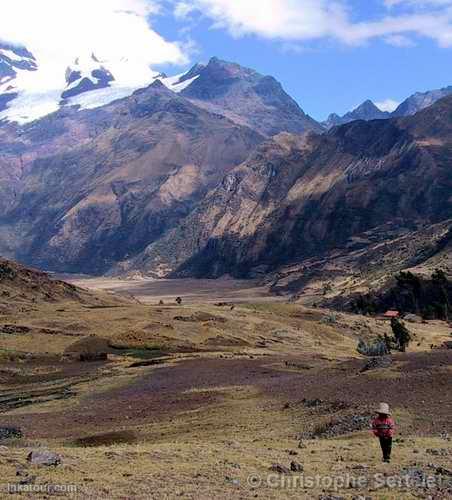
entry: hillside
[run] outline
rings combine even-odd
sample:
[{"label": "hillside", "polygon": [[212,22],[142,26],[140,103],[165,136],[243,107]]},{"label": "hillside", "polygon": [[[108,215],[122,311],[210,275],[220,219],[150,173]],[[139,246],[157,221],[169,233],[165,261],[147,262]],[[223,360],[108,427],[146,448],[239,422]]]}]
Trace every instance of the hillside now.
[{"label": "hillside", "polygon": [[54,270],[99,273],[105,272],[117,261],[143,248],[189,213],[194,204],[230,170],[246,158],[250,149],[263,140],[259,133],[201,109],[171,91],[158,81],[146,89],[137,92],[132,96],[98,109],[80,111],[70,108],[18,129],[11,126],[0,127],[0,142],[5,153],[0,160],[1,195],[3,212],[0,221],[0,252],[31,264]]},{"label": "hillside", "polygon": [[[0,400],[0,473],[13,493],[24,486],[37,489],[36,498],[48,498],[55,485],[65,485],[65,495],[87,498],[149,497],[149,490],[172,499],[183,491],[186,498],[247,498],[259,495],[269,499],[300,498],[300,488],[283,491],[265,483],[250,482],[249,477],[268,477],[283,481],[301,477],[297,473],[330,478],[331,470],[342,475],[355,471],[366,481],[353,489],[353,494],[396,500],[406,493],[406,487],[379,486],[379,496],[375,497],[374,474],[402,477],[415,465],[416,474],[430,474],[434,486],[428,491],[440,498],[448,498],[450,470],[450,374],[451,350],[434,349],[450,338],[450,327],[439,321],[409,324],[416,339],[406,353],[395,353],[380,364],[357,353],[358,339],[373,339],[389,331],[389,324],[369,317],[308,308],[284,301],[253,301],[254,295],[243,294],[240,303],[229,304],[226,294],[217,303],[207,302],[205,283],[191,283],[188,297],[179,306],[173,296],[159,304],[159,280],[145,303],[88,304],[75,301],[54,302],[42,301],[0,313],[0,382],[3,390]],[[393,463],[382,464],[377,441],[368,430],[378,400],[388,401],[399,430],[394,444]],[[303,490],[307,498],[325,498],[325,494],[349,494],[350,487],[328,488],[321,484]],[[426,496],[422,484],[413,483],[408,489],[413,498]],[[129,290],[146,295],[142,281]],[[177,476],[177,483],[166,481],[169,468]],[[33,280],[38,278],[34,272],[26,271]],[[210,286],[222,294],[215,281]]]},{"label": "hillside", "polygon": [[[27,268],[17,263],[0,258],[0,314],[6,314],[9,312],[15,311],[22,306],[28,306],[32,304],[47,303],[56,303],[66,301],[73,301],[81,303],[86,302],[94,302],[99,299],[95,294],[59,280],[51,279],[48,274],[37,270]],[[112,296],[109,301],[115,301]]]},{"label": "hillside", "polygon": [[149,86],[103,106],[94,99],[100,89],[83,87],[88,80],[78,77],[86,72],[83,63],[97,72],[99,63],[93,54],[87,62],[79,58],[67,71],[71,93],[83,89],[83,99],[94,98],[90,105],[74,104],[68,96],[58,110],[30,123],[19,124],[9,121],[0,121],[0,254],[39,267],[55,271],[103,274],[120,262],[140,254],[148,246],[174,227],[193,210],[199,201],[271,134],[285,130],[300,132],[322,129],[285,92],[276,80],[239,65],[213,58],[206,66],[197,64],[187,73],[173,77],[161,75]]},{"label": "hillside", "polygon": [[410,266],[432,257],[431,244],[449,229],[452,216],[451,198],[452,182],[450,163],[452,151],[452,98],[446,98],[414,116],[397,120],[358,121],[334,129],[328,134],[303,137],[283,134],[261,145],[247,161],[230,172],[216,189],[212,190],[187,218],[161,240],[149,246],[139,258],[126,263],[126,269],[142,269],[153,273],[157,267],[169,269],[173,276],[217,277],[226,274],[243,277],[275,272],[282,267],[326,259],[334,268],[334,260],[340,256],[349,257],[348,272],[359,272],[372,262],[370,253],[366,259],[366,248],[375,247],[381,255],[392,251],[395,244],[403,256],[402,239],[415,245]]}]

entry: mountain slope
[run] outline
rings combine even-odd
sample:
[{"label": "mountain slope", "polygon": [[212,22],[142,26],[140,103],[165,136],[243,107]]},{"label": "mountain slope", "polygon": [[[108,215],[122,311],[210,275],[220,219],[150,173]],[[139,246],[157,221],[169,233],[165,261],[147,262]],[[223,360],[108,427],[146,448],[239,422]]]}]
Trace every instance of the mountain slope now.
[{"label": "mountain slope", "polygon": [[39,301],[50,302],[56,302],[66,300],[72,300],[83,301],[94,295],[86,291],[58,280],[53,280],[45,273],[33,269],[29,269],[17,263],[0,258],[0,305],[2,309],[6,308],[10,305],[15,307],[19,304],[30,303],[35,303]]},{"label": "mountain slope", "polygon": [[7,176],[7,172],[16,171],[14,182],[4,183],[3,212],[0,219],[0,252],[36,266],[56,270],[96,273],[105,272],[118,260],[139,251],[188,214],[196,202],[232,168],[243,161],[254,146],[264,140],[262,136],[223,117],[201,110],[157,81],[147,88],[136,92],[132,96],[93,110],[64,109],[43,119],[18,129],[12,126],[0,127],[0,143],[5,154],[0,161],[0,175]]},{"label": "mountain slope", "polygon": [[255,71],[236,64],[220,60],[214,56],[206,66],[197,65],[190,72],[193,81],[181,91],[181,95],[189,99],[194,103],[210,111],[225,115],[233,121],[250,127],[267,136],[271,136],[283,131],[295,133],[300,133],[308,131],[322,131],[322,127],[313,119],[304,113],[298,105],[283,89],[280,83],[271,76],[263,76]]},{"label": "mountain slope", "polygon": [[283,134],[263,144],[251,158],[228,174],[217,188],[209,193],[191,215],[159,241],[149,246],[140,257],[126,264],[126,269],[143,269],[149,272],[164,268],[172,270],[173,275],[214,277],[224,274],[245,277],[261,272],[272,272],[284,265],[299,263],[342,251],[348,253],[353,248],[365,249],[369,245],[378,243],[383,252],[387,243],[422,228],[452,220],[452,161],[452,97],[443,100],[412,117],[396,120],[358,121],[333,129],[328,135],[300,137]]}]

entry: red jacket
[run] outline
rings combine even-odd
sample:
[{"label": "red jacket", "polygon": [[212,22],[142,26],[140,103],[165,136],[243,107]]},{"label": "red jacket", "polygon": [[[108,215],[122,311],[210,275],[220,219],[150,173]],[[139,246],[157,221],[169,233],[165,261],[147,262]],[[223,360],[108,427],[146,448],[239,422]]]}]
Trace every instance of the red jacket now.
[{"label": "red jacket", "polygon": [[395,430],[395,425],[394,421],[391,417],[387,416],[382,417],[378,415],[372,422],[372,429],[375,436],[380,437],[393,437]]}]

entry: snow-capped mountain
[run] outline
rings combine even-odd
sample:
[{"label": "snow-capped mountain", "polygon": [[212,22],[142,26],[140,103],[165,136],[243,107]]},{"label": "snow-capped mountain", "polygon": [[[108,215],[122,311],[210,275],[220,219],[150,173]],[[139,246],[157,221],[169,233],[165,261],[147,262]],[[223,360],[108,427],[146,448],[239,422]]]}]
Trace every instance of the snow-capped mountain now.
[{"label": "snow-capped mountain", "polygon": [[199,75],[204,66],[196,65],[188,72],[169,77],[150,68],[139,66],[134,62],[125,58],[115,61],[102,60],[93,53],[80,56],[69,62],[65,70],[61,69],[60,74],[54,74],[54,78],[49,78],[49,65],[47,61],[40,63],[27,48],[19,48],[0,44],[0,121],[16,122],[20,124],[31,122],[58,110],[63,106],[77,106],[81,109],[91,109],[105,105],[115,100],[129,96],[138,89],[146,87],[158,79],[171,90],[177,93],[188,87]]},{"label": "snow-capped mountain", "polygon": [[104,67],[94,54],[91,54],[86,60],[76,59],[73,64],[66,69],[65,78],[67,85],[61,96],[64,100],[89,91],[109,87],[114,80],[114,77],[110,71]]},{"label": "snow-capped mountain", "polygon": [[18,82],[22,73],[28,73],[37,70],[36,60],[30,52],[24,48],[17,48],[10,45],[0,43],[0,112],[7,108],[8,103],[17,97],[19,89]]}]

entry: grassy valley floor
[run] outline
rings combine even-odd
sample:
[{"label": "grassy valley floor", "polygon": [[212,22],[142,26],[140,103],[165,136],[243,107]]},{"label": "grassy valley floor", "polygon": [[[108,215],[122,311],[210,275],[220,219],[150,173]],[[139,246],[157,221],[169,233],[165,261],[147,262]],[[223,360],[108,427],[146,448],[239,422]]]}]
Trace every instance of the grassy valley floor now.
[{"label": "grassy valley floor", "polygon": [[[75,498],[238,498],[299,498],[348,499],[451,498],[452,446],[450,439],[452,406],[451,350],[430,349],[450,339],[451,328],[444,321],[409,324],[416,338],[407,353],[394,354],[388,366],[362,371],[368,360],[355,352],[358,338],[370,339],[390,329],[388,323],[372,318],[335,313],[270,299],[264,291],[220,284],[216,295],[211,294],[216,282],[188,283],[153,285],[150,296],[129,291],[141,302],[114,300],[75,302],[39,302],[0,314],[0,487],[10,499],[26,494],[36,499],[57,495]],[[392,406],[398,427],[392,464],[382,464],[377,440],[368,431],[375,404],[385,400]],[[74,353],[74,343],[91,335],[104,339],[108,358],[83,363]],[[59,454],[62,463],[55,466],[39,466],[26,461],[29,452],[44,449]],[[175,296],[182,296],[182,305],[174,304]],[[5,429],[17,431],[15,435],[7,434]]]}]

